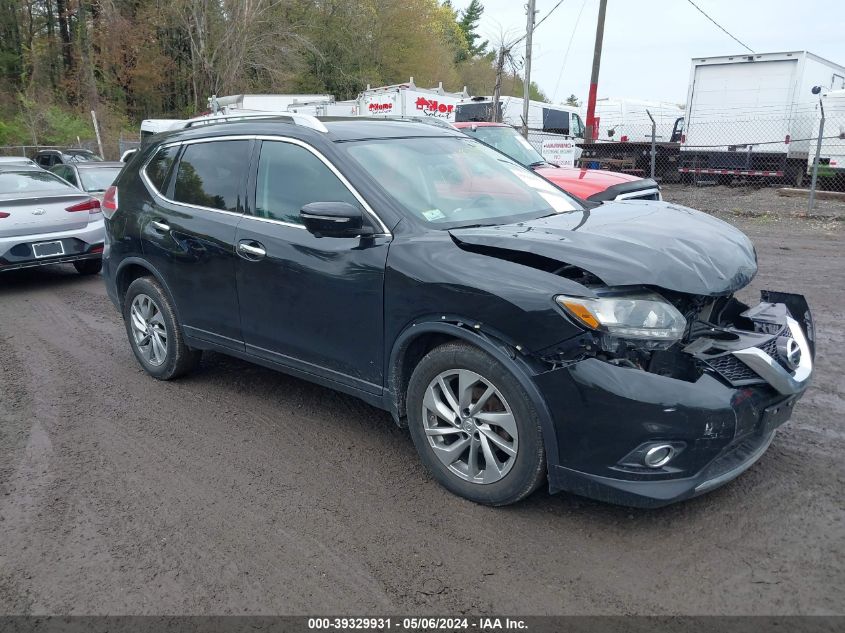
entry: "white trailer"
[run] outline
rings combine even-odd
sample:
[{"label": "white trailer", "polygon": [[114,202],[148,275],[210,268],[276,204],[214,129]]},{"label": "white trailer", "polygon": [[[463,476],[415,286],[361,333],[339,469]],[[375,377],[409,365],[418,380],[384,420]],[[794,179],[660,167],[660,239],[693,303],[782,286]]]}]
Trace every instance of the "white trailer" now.
[{"label": "white trailer", "polygon": [[459,102],[469,96],[464,87],[463,92],[448,92],[443,89],[442,83],[436,88],[430,89],[418,88],[411,77],[410,82],[374,88],[368,87],[357,98],[359,116],[412,117],[426,116],[439,118],[451,122],[455,122],[455,110]]},{"label": "white trailer", "polygon": [[[819,157],[819,176],[823,178],[841,177],[845,176],[845,89],[823,92],[821,97],[824,106],[825,118],[825,125]],[[810,150],[807,163],[807,174],[811,173],[815,155],[815,143],[813,143]],[[817,105],[814,128],[818,134],[821,112]]]},{"label": "white trailer", "polygon": [[296,103],[317,102],[334,102],[334,96],[327,94],[242,94],[220,97],[214,95],[208,99],[208,108],[211,114],[231,114],[237,111],[258,112],[284,112],[291,105]]},{"label": "white trailer", "polygon": [[313,116],[331,116],[350,117],[358,115],[358,104],[357,100],[336,101],[317,101],[297,103],[293,103],[286,108],[288,112],[312,115]]},{"label": "white trailer", "polygon": [[713,174],[724,181],[739,176],[777,177],[799,182],[803,177],[815,130],[814,129],[816,96],[810,90],[815,86],[830,89],[845,88],[845,67],[804,51],[698,58],[692,60],[685,115],[685,130],[681,140],[679,171],[683,174]]},{"label": "white trailer", "polygon": [[159,133],[183,127],[185,120],[179,119],[146,119],[142,121],[140,129],[140,139],[142,146],[152,136]]},{"label": "white trailer", "polygon": [[[656,141],[663,143],[678,141],[683,124],[684,108],[675,103],[627,98],[599,98],[596,102],[595,113],[597,132],[596,142],[651,142],[652,124],[649,114],[654,118],[656,126]],[[580,111],[582,117],[586,118],[586,106],[581,106]]]}]

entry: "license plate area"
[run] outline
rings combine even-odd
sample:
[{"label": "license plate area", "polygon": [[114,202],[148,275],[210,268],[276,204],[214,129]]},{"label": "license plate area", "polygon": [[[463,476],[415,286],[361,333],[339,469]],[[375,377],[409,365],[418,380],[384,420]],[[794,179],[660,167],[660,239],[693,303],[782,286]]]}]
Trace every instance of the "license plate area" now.
[{"label": "license plate area", "polygon": [[786,422],[791,416],[797,398],[792,397],[770,406],[764,409],[761,421],[761,429],[763,434],[768,434]]},{"label": "license plate area", "polygon": [[65,254],[64,248],[61,241],[52,241],[48,242],[36,243],[32,245],[33,253],[36,259],[56,256]]}]

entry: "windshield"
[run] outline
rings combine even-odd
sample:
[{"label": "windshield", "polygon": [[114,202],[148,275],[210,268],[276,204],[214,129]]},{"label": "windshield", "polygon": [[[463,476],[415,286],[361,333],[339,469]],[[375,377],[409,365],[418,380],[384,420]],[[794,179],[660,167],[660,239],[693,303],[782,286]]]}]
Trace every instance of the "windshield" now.
[{"label": "windshield", "polygon": [[44,192],[58,192],[63,191],[67,192],[75,190],[71,185],[51,173],[35,171],[16,172],[8,171],[0,172],[0,195],[5,194],[31,194],[35,195]]},{"label": "windshield", "polygon": [[66,153],[69,161],[78,162],[102,162],[103,159],[96,155],[88,151],[79,151],[67,150]]},{"label": "windshield", "polygon": [[466,127],[462,131],[477,138],[484,143],[498,150],[524,166],[529,166],[545,162],[543,158],[529,142],[513,128],[509,127],[487,126],[478,126],[475,130]]},{"label": "windshield", "polygon": [[79,174],[81,183],[85,191],[91,192],[100,191],[105,191],[114,181],[120,173],[121,168],[107,168],[79,168]]},{"label": "windshield", "polygon": [[581,209],[574,200],[548,182],[496,151],[469,138],[451,137],[423,137],[359,141],[346,144],[346,150],[355,162],[383,187],[387,193],[414,217],[438,228],[454,228],[460,226],[503,224]]}]

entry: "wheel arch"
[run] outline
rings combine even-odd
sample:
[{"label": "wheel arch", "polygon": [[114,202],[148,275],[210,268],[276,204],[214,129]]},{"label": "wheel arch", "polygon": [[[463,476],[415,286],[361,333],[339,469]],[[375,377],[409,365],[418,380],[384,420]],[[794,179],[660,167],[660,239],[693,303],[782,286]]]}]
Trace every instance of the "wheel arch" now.
[{"label": "wheel arch", "polygon": [[406,426],[406,394],[411,375],[419,360],[432,349],[444,343],[454,341],[464,341],[491,355],[511,372],[529,396],[540,417],[548,464],[558,464],[558,451],[557,436],[552,417],[543,398],[531,377],[540,370],[535,361],[520,354],[515,345],[509,343],[495,333],[478,329],[469,324],[474,321],[443,317],[436,321],[418,321],[405,328],[395,340],[388,361],[386,404],[396,423],[401,426]]},{"label": "wheel arch", "polygon": [[179,309],[168,286],[161,273],[151,264],[142,258],[130,257],[124,259],[120,264],[115,274],[115,285],[121,313],[122,313],[124,300],[129,287],[136,279],[147,276],[152,276],[162,287],[167,294],[167,296],[180,323],[181,323],[181,318],[179,314]]}]

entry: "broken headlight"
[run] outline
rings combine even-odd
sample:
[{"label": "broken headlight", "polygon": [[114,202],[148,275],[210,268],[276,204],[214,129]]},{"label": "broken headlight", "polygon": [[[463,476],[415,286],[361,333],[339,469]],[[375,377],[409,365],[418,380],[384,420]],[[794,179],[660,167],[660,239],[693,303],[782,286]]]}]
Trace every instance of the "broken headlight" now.
[{"label": "broken headlight", "polygon": [[555,300],[576,322],[594,330],[600,331],[619,338],[626,339],[673,341],[681,339],[685,331],[686,321],[683,315],[671,304],[667,302],[658,294],[644,291],[616,293],[612,293],[595,298],[573,297],[562,295],[555,296]]}]

